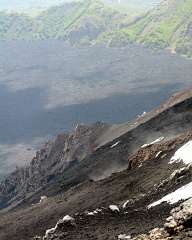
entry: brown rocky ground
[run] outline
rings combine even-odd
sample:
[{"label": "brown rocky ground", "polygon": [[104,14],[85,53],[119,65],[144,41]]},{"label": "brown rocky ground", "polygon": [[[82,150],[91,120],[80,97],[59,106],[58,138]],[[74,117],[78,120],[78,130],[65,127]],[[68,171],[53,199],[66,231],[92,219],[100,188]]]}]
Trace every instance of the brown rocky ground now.
[{"label": "brown rocky ground", "polygon": [[[159,199],[165,195],[190,182],[192,178],[192,168],[181,163],[169,164],[170,159],[181,146],[192,139],[192,91],[187,91],[176,95],[159,108],[127,124],[116,126],[110,126],[99,123],[92,127],[84,127],[69,135],[61,135],[47,148],[38,153],[35,159],[27,169],[21,169],[9,176],[0,186],[1,207],[8,206],[0,211],[0,240],[27,240],[32,238],[36,235],[43,236],[46,230],[54,227],[58,220],[66,215],[73,216],[76,220],[76,224],[63,229],[51,239],[91,240],[117,239],[120,234],[129,234],[134,237],[141,233],[146,233],[155,227],[162,227],[174,206],[163,204],[147,210],[147,205]],[[98,208],[103,211],[93,216],[88,216],[86,211],[91,212]],[[109,209],[110,204],[117,205],[120,211],[116,213]],[[44,195],[49,196],[46,201],[39,204],[40,197]],[[122,206],[128,200],[130,200],[124,210]],[[66,161],[72,163],[65,166]],[[183,167],[182,171],[174,172]],[[150,144],[159,138],[154,144]]]},{"label": "brown rocky ground", "polygon": [[[192,134],[188,133],[163,143],[152,145],[141,149],[130,158],[133,162],[132,169],[113,174],[111,177],[98,181],[87,181],[70,189],[66,192],[56,197],[48,198],[47,202],[41,204],[37,203],[25,209],[19,210],[10,213],[0,217],[0,239],[4,240],[11,239],[16,240],[29,239],[35,235],[44,235],[46,229],[54,227],[57,221],[67,214],[78,217],[78,223],[75,229],[68,229],[65,237],[55,238],[59,239],[117,239],[117,236],[122,233],[128,233],[134,236],[140,233],[150,231],[154,226],[158,227],[162,226],[172,207],[167,204],[153,209],[147,209],[146,206],[150,203],[160,198],[166,194],[191,181],[192,175],[192,168],[188,167],[180,173],[171,178],[171,174],[177,169],[183,167],[182,163],[170,165],[168,163],[171,157],[178,148],[192,138]],[[123,205],[128,200],[130,200],[125,210],[121,211],[117,215],[109,210],[109,205],[113,204],[117,205],[121,210]],[[93,211],[98,208],[103,210],[102,214],[94,216],[85,217],[84,211]],[[157,152],[161,149],[163,153],[156,158]],[[182,182],[178,180],[182,177]]]}]

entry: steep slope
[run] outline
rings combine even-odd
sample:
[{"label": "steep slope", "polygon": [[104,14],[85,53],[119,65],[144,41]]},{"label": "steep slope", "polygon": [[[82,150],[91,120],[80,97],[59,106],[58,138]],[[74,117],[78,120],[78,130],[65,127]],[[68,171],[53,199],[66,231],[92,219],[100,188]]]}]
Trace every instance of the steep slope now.
[{"label": "steep slope", "polygon": [[97,123],[91,126],[78,125],[74,131],[70,134],[62,134],[58,135],[56,139],[47,143],[41,150],[37,152],[35,157],[32,160],[29,166],[23,168],[19,168],[8,177],[0,186],[0,206],[1,208],[6,206],[12,204],[12,202],[20,202],[20,200],[24,200],[27,196],[37,191],[47,184],[52,183],[59,174],[63,173],[63,171],[71,166],[76,163],[82,161],[85,157],[93,152],[97,146],[97,139],[110,127],[106,124],[101,123]]},{"label": "steep slope", "polygon": [[9,206],[8,210],[13,208],[27,206],[32,203],[37,202],[42,195],[53,196],[66,191],[76,185],[85,181],[99,180],[109,176],[113,173],[124,169],[128,166],[131,170],[134,165],[132,160],[126,160],[142,146],[155,141],[166,141],[180,134],[191,130],[192,114],[191,110],[192,106],[192,91],[187,91],[175,95],[167,102],[157,109],[149,113],[142,115],[132,122],[119,125],[109,126],[105,124],[98,123],[92,126],[80,126],[70,135],[66,134],[58,136],[55,142],[47,144],[37,155],[32,161],[29,167],[23,169],[19,169],[3,181],[0,186],[1,208]]},{"label": "steep slope", "polygon": [[31,31],[33,28],[33,23],[31,19],[27,16],[15,14],[10,14],[10,15],[3,12],[0,12],[0,38],[1,40],[10,39],[14,39],[31,38]]},{"label": "steep slope", "polygon": [[150,11],[144,16],[135,21],[130,25],[120,30],[121,34],[126,38],[132,41],[136,41],[151,47],[158,48],[170,48],[173,53],[177,52],[177,53],[191,57],[192,55],[192,48],[191,44],[192,40],[191,28],[192,24],[192,14],[191,16],[192,8],[192,4],[191,0],[165,0],[157,7],[154,10]]},{"label": "steep slope", "polygon": [[118,26],[120,20],[126,17],[126,15],[121,13],[117,10],[115,10],[98,0],[97,1],[89,0],[83,1],[77,1],[58,6],[52,7],[42,13],[36,17],[31,17],[20,14],[9,14],[1,12],[0,15],[0,39],[3,40],[25,39],[29,40],[42,39],[63,39],[70,42],[72,44],[89,44],[99,36],[102,32],[111,30]]},{"label": "steep slope", "polygon": [[[124,234],[134,237],[140,233],[145,233],[156,227],[161,227],[165,223],[171,209],[179,205],[179,200],[185,200],[184,192],[181,194],[177,194],[176,201],[171,204],[165,203],[161,204],[161,199],[180,189],[191,184],[192,174],[191,159],[187,163],[186,154],[182,153],[183,158],[177,153],[190,144],[188,150],[190,154],[191,148],[192,132],[183,134],[167,141],[144,146],[133,154],[128,160],[131,164],[127,170],[114,174],[107,178],[99,181],[87,181],[70,189],[62,194],[53,198],[49,198],[44,202],[35,204],[25,209],[21,209],[16,212],[5,214],[1,212],[0,223],[0,237],[2,240],[13,239],[31,239],[32,236],[39,235],[45,235],[46,230],[54,227],[60,218],[69,215],[74,219],[71,225],[70,221],[65,222],[61,220],[57,225],[58,227],[49,232],[45,239],[72,239],[94,239],[101,240],[106,239],[113,240]],[[188,189],[185,193],[191,193]],[[160,200],[158,205],[155,201]],[[37,237],[34,239],[42,239]]]},{"label": "steep slope", "polygon": [[164,0],[157,7],[155,3],[154,8],[143,15],[141,12],[139,16],[135,12],[130,14],[131,11],[117,7],[111,7],[108,1],[104,3],[101,1],[86,0],[72,2],[50,8],[39,15],[35,17],[30,17],[26,15],[18,14],[9,14],[0,12],[0,40],[14,40],[23,39],[27,40],[46,39],[61,39],[71,43],[73,45],[93,45],[97,43],[102,44],[104,43],[110,46],[125,46],[131,42],[137,42],[157,49],[162,48],[170,49],[172,53],[178,53],[190,57],[192,56],[192,48],[191,44],[192,40],[191,33],[192,19],[191,15],[192,9],[192,5],[191,0]]},{"label": "steep slope", "polygon": [[98,1],[88,1],[89,7],[85,13],[81,17],[78,21],[74,22],[74,23],[67,31],[65,35],[65,39],[71,41],[69,42],[76,45],[78,44],[82,45],[86,44],[86,45],[91,43],[93,44],[100,34],[106,31],[111,30],[118,27],[120,21],[121,22],[126,16],[126,15],[109,7],[105,5],[100,1],[96,0]]},{"label": "steep slope", "polygon": [[80,2],[68,4],[62,5],[64,6],[53,7],[44,12],[38,17],[34,18],[20,14],[10,14],[2,12],[0,16],[1,22],[1,28],[0,33],[1,39],[5,40],[24,39],[41,39],[55,37],[59,30],[65,31],[65,29],[79,18],[85,12],[88,7],[91,1],[83,1],[85,2]]}]

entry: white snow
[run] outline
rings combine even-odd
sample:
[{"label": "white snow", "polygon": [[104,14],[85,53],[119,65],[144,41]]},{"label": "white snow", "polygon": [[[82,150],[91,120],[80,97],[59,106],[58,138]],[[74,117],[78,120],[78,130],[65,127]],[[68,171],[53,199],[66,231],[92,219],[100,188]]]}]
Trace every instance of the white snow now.
[{"label": "white snow", "polygon": [[94,216],[94,212],[90,212],[86,214],[89,216]]},{"label": "white snow", "polygon": [[131,236],[129,235],[124,234],[120,234],[118,237],[118,240],[122,240],[131,239]]},{"label": "white snow", "polygon": [[48,235],[55,232],[55,228],[53,228],[46,230],[45,238],[46,237],[48,237]]},{"label": "white snow", "polygon": [[123,205],[123,209],[126,208],[127,204],[131,201],[129,200],[127,200]]},{"label": "white snow", "polygon": [[97,208],[96,211],[98,212],[102,212],[102,209]]},{"label": "white snow", "polygon": [[95,216],[93,215],[100,213],[98,212],[102,212],[102,210],[98,208],[97,209],[91,212],[88,212],[87,215],[91,216]]},{"label": "white snow", "polygon": [[119,213],[119,209],[118,206],[114,205],[110,205],[109,208],[111,211],[118,211]]},{"label": "white snow", "polygon": [[100,213],[98,212],[102,212],[102,210],[98,208],[92,212],[88,212],[87,215],[90,216],[95,216],[93,215]]},{"label": "white snow", "polygon": [[166,202],[170,204],[172,204],[176,203],[181,200],[185,200],[191,197],[192,197],[192,182],[190,182],[190,183],[184,186],[169,194],[165,196],[161,199],[149,205],[148,204],[148,208],[150,208],[158,205],[164,202]]},{"label": "white snow", "polygon": [[67,215],[62,218],[64,219],[60,219],[57,223],[54,228],[48,229],[45,234],[45,238],[47,238],[49,234],[50,234],[54,233],[58,226],[58,224],[62,222],[62,223],[65,222],[69,222],[74,221],[74,218],[73,218],[68,215]]},{"label": "white snow", "polygon": [[47,199],[47,196],[41,196],[40,201],[39,203],[43,203],[47,201],[48,197]]},{"label": "white snow", "polygon": [[148,144],[144,144],[143,146],[140,147],[142,148],[155,144],[162,141],[164,138],[165,137],[161,137],[157,139]]},{"label": "white snow", "polygon": [[155,158],[159,157],[159,156],[162,152],[163,151],[159,151],[156,155]]},{"label": "white snow", "polygon": [[174,163],[181,162],[181,160],[184,164],[188,164],[192,163],[192,140],[191,140],[185,144],[175,152],[174,156],[172,157],[169,163],[171,164]]},{"label": "white snow", "polygon": [[143,165],[143,164],[142,162],[139,166],[140,169]]},{"label": "white snow", "polygon": [[66,222],[74,221],[74,218],[70,217],[72,216],[67,215],[63,217],[63,221]]},{"label": "white snow", "polygon": [[161,157],[161,159],[165,158],[167,155],[168,154],[163,154]]},{"label": "white snow", "polygon": [[115,143],[109,148],[113,148],[117,146],[120,142],[121,141],[119,141]]},{"label": "white snow", "polygon": [[143,148],[144,148],[152,144],[145,144],[140,147]]}]

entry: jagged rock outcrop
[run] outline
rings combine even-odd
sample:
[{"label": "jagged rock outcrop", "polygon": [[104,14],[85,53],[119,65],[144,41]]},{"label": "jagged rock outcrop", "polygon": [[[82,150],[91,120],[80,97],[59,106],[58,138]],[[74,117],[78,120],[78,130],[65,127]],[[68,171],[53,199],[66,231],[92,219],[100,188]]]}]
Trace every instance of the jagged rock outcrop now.
[{"label": "jagged rock outcrop", "polygon": [[54,141],[50,141],[43,146],[42,150],[37,151],[36,156],[32,160],[29,166],[23,168],[19,168],[9,176],[0,184],[0,207],[2,208],[13,203],[12,202],[13,200],[15,202],[27,198],[28,194],[32,194],[39,190],[45,185],[51,182],[68,167],[73,164],[81,161],[88,155],[94,152],[97,145],[96,141],[99,136],[110,127],[106,124],[101,123],[97,123],[91,126],[81,125],[77,125],[74,131],[70,134],[62,134],[58,135]]},{"label": "jagged rock outcrop", "polygon": [[[28,240],[34,237],[38,239],[45,235],[46,229],[51,229],[48,235],[53,237],[49,239],[82,240],[96,239],[101,240],[105,239],[112,240],[129,236],[136,237],[141,233],[151,232],[151,236],[161,236],[164,232],[168,235],[168,230],[160,231],[169,216],[169,212],[183,201],[192,196],[188,190],[191,186],[192,168],[190,156],[192,136],[192,91],[186,91],[176,95],[158,109],[141,116],[129,123],[113,126],[98,123],[93,127],[81,126],[72,134],[60,135],[55,142],[47,145],[46,150],[42,150],[37,154],[38,160],[32,161],[34,182],[32,176],[27,175],[25,169],[18,170],[14,173],[1,184],[6,194],[2,195],[7,204],[18,204],[14,212],[1,211],[0,222],[0,240]],[[59,220],[61,228],[55,228],[59,219],[63,219],[64,216],[70,216],[74,219],[72,227]],[[42,196],[48,197],[44,203],[38,203]],[[51,179],[47,182],[47,177],[51,174]],[[27,198],[22,196],[28,191]],[[43,173],[43,167],[47,170]],[[21,199],[20,205],[17,199]],[[16,184],[17,179],[19,184]]]},{"label": "jagged rock outcrop", "polygon": [[[90,126],[80,125],[76,127],[75,131],[70,134],[61,134],[53,141],[49,141],[36,155],[28,166],[24,168],[18,169],[5,179],[0,185],[0,207],[3,208],[10,205],[14,207],[23,202],[28,202],[28,198],[32,198],[30,202],[39,201],[40,196],[45,195],[55,195],[59,192],[65,190],[77,184],[90,179],[97,180],[109,176],[115,171],[119,171],[127,167],[127,159],[143,145],[150,146],[150,143],[159,138],[165,141],[179,134],[192,129],[192,90],[187,90],[176,94],[165,103],[158,108],[141,116],[129,123],[111,126],[103,123],[97,123]],[[129,168],[135,165],[142,164],[138,161],[134,161],[134,156],[129,159]],[[156,146],[154,144],[154,150],[149,151],[161,151],[172,147],[169,145],[155,150]],[[150,152],[147,155],[145,150],[145,160],[150,159]],[[138,154],[142,155],[143,147]],[[53,187],[48,186],[54,182]],[[33,194],[38,196],[33,199]]]},{"label": "jagged rock outcrop", "polygon": [[[36,239],[41,239],[40,236],[44,236],[47,229],[52,229],[49,233],[48,239],[62,239],[69,240],[86,239],[111,240],[118,239],[118,236],[130,236],[133,238],[139,234],[148,232],[155,228],[150,234],[155,236],[163,233],[159,232],[169,216],[169,212],[175,207],[179,206],[179,201],[173,204],[167,202],[163,202],[153,205],[156,201],[189,184],[192,178],[192,166],[181,161],[172,163],[171,159],[179,149],[192,140],[192,133],[187,133],[166,142],[157,143],[143,148],[135,153],[131,158],[138,159],[144,159],[143,164],[122,172],[116,173],[107,178],[97,182],[91,181],[85,182],[72,188],[60,195],[53,198],[49,197],[43,205],[38,203],[25,210],[20,209],[17,213],[10,213],[0,217],[0,228],[6,233],[4,237],[0,231],[0,238],[4,240],[12,237],[13,240],[20,239],[23,235],[26,239],[30,239],[37,234]],[[73,226],[62,224],[62,228],[55,228],[59,219],[64,219],[62,218],[67,215],[71,216],[74,220]],[[148,154],[149,149],[166,149],[166,146],[171,146],[170,151],[166,150],[166,155],[163,154],[156,157],[158,151],[152,151],[153,155],[148,159],[145,159],[144,153]],[[13,238],[13,230],[9,231],[7,227],[11,221],[12,228],[17,230]],[[32,233],[30,228],[35,225]],[[146,237],[147,235],[141,235]],[[179,195],[184,196],[184,194]]]}]

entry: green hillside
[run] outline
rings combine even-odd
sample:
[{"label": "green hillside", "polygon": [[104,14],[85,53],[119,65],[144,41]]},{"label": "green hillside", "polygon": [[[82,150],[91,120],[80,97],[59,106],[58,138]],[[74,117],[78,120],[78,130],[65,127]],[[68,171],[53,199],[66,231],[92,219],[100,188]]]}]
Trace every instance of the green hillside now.
[{"label": "green hillside", "polygon": [[164,0],[158,7],[138,17],[130,16],[129,11],[121,10],[105,4],[99,0],[85,0],[83,1],[75,1],[58,6],[52,7],[35,17],[31,17],[27,15],[17,14],[9,14],[4,12],[0,12],[0,40],[8,40],[23,39],[27,40],[46,39],[61,39],[69,42],[73,45],[89,45],[97,43],[104,43],[110,46],[125,46],[131,42],[137,42],[153,48],[167,48],[172,51],[192,58],[192,0]]},{"label": "green hillside", "polygon": [[122,36],[122,42],[126,40],[129,41],[136,41],[151,47],[158,48],[169,48],[172,52],[176,52],[185,56],[192,57],[192,0],[166,0],[157,8],[151,11],[144,16],[135,21],[130,25],[122,28],[116,32],[110,32],[111,36],[112,42],[116,42],[116,38],[119,38],[119,36]]},{"label": "green hillside", "polygon": [[4,12],[0,12],[0,40],[10,40],[23,39],[27,40],[46,39],[62,39],[70,41],[73,44],[90,44],[96,40],[100,34],[106,31],[111,31],[118,28],[120,22],[127,17],[125,13],[120,13],[120,10],[115,10],[109,6],[107,6],[100,1],[86,0],[84,1],[77,1],[69,3],[59,6],[52,7],[42,13],[36,17],[31,17],[26,15],[18,14],[9,14]]},{"label": "green hillside", "polygon": [[1,40],[12,39],[19,39],[24,37],[26,38],[30,38],[31,32],[31,31],[33,28],[33,24],[30,18],[26,16],[22,15],[13,14],[9,15],[5,13],[1,12],[0,13],[0,38]]}]

